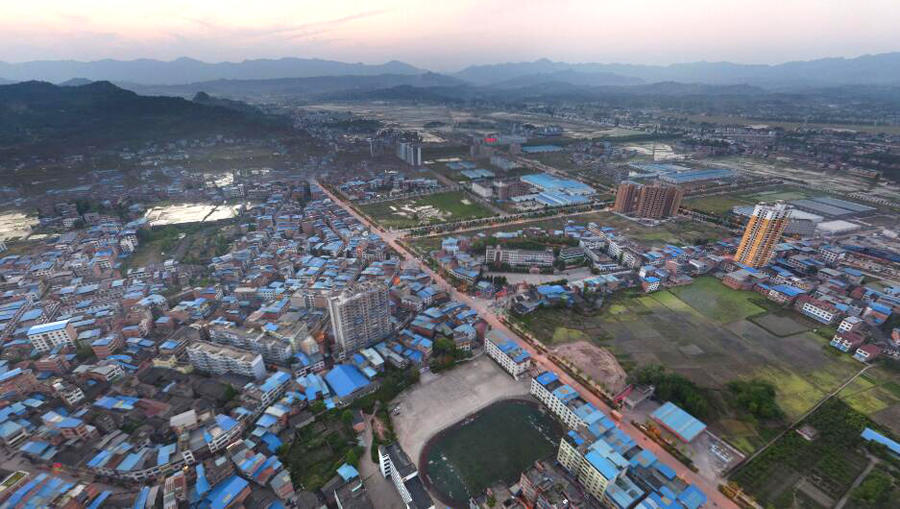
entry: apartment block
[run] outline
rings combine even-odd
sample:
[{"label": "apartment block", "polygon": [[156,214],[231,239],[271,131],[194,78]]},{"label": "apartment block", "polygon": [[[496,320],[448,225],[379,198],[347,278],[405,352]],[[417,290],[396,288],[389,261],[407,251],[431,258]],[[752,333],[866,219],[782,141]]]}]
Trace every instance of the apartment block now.
[{"label": "apartment block", "polygon": [[756,206],[746,226],[742,239],[734,256],[735,262],[754,268],[759,268],[767,265],[773,256],[775,247],[780,241],[782,234],[790,219],[791,210],[785,203],[777,203],[773,205],[761,204]]},{"label": "apartment block", "polygon": [[68,320],[62,320],[33,326],[29,328],[26,334],[29,340],[38,352],[47,352],[58,347],[75,347],[75,341],[78,335],[75,329]]},{"label": "apartment block", "polygon": [[489,357],[493,359],[506,371],[516,379],[522,374],[527,372],[532,365],[532,360],[530,354],[522,348],[513,340],[495,330],[491,330],[485,337],[485,350]]},{"label": "apartment block", "polygon": [[266,371],[263,359],[261,355],[224,345],[220,345],[204,341],[196,341],[188,346],[187,351],[189,361],[198,370],[213,374],[222,374],[233,373],[258,379],[264,378]]},{"label": "apartment block", "polygon": [[390,300],[387,286],[375,279],[348,288],[328,299],[328,309],[335,341],[341,357],[369,346],[390,334],[392,330],[390,320]]}]

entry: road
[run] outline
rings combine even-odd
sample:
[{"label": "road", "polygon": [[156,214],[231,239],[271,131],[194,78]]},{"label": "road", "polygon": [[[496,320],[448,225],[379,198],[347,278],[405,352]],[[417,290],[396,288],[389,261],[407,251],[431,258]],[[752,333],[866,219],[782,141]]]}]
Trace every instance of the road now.
[{"label": "road", "polygon": [[[458,291],[443,278],[402,246],[397,240],[396,236],[381,230],[326,188],[320,184],[320,188],[334,202],[339,205],[372,231],[380,235],[384,241],[407,261],[413,261],[456,301],[464,303],[474,310],[494,329],[516,340],[522,348],[530,353],[535,363],[544,369],[556,371],[561,381],[577,390],[587,402],[591,403],[608,414],[611,410],[606,403],[569,375],[560,367],[507,327],[490,307],[488,301],[476,299]],[[719,492],[716,481],[707,479],[691,471],[655,442],[649,439],[635,426],[629,420],[626,415],[618,425],[637,441],[645,449],[649,450],[659,459],[674,469],[679,477],[695,485],[705,493],[709,500],[708,507],[718,507],[737,508],[736,504]]]}]

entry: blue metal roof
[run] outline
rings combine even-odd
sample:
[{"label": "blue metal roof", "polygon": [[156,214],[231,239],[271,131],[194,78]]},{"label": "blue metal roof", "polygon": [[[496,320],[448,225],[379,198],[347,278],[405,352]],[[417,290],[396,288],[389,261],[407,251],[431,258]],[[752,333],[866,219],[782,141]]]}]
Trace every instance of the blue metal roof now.
[{"label": "blue metal roof", "polygon": [[338,364],[325,375],[325,380],[338,397],[344,397],[368,385],[369,381],[365,377],[355,366],[347,364]]},{"label": "blue metal roof", "polygon": [[706,425],[673,403],[667,402],[651,414],[651,417],[658,421],[684,441],[690,442],[706,429]]},{"label": "blue metal roof", "polygon": [[861,436],[864,440],[877,442],[884,445],[896,455],[900,456],[900,444],[893,440],[867,427],[862,432]]},{"label": "blue metal roof", "polygon": [[248,481],[236,475],[233,475],[216,485],[209,493],[206,498],[210,503],[210,509],[226,509],[233,501],[248,485]]},{"label": "blue metal roof", "polygon": [[337,472],[342,478],[345,482],[355,478],[359,477],[358,471],[351,465],[345,463],[337,469]]},{"label": "blue metal roof", "polygon": [[27,333],[28,335],[39,334],[45,333],[65,328],[68,323],[68,320],[59,320],[61,321],[52,322],[43,324],[35,325],[29,328]]}]

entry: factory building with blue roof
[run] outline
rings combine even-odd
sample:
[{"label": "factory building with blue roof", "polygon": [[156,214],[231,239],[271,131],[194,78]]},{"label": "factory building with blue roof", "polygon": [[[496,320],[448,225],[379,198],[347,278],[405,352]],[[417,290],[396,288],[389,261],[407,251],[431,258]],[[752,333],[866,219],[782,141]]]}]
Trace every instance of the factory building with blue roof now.
[{"label": "factory building with blue roof", "polygon": [[684,442],[691,442],[706,429],[706,425],[673,403],[667,402],[651,414],[651,418]]}]

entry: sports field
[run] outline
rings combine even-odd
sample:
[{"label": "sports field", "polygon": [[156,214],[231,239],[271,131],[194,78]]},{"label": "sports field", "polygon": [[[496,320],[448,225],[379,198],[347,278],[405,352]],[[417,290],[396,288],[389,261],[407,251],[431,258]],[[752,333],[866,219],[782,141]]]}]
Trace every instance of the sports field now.
[{"label": "sports field", "polygon": [[463,191],[452,191],[411,199],[403,199],[359,206],[363,212],[385,228],[404,228],[428,224],[434,224],[487,217],[494,215],[492,211],[478,202],[474,198]]},{"label": "sports field", "polygon": [[[567,310],[540,309],[522,319],[540,340],[551,344],[586,338],[597,341],[614,352],[626,368],[654,364],[659,364],[688,378],[701,387],[709,389],[712,398],[720,397],[727,382],[738,379],[762,379],[775,385],[777,401],[789,419],[800,416],[830,391],[839,386],[863,366],[847,355],[838,353],[820,336],[812,331],[814,324],[797,315],[782,313],[775,315],[756,303],[760,295],[732,290],[711,277],[698,278],[693,285],[636,297],[614,297],[600,314],[592,316],[573,315]],[[768,432],[751,423],[736,419],[721,402],[712,402],[719,409],[717,420],[709,423],[712,430],[745,451],[751,451],[760,445]],[[877,391],[869,394],[860,387],[858,406],[868,405],[870,411],[879,408],[878,412],[900,411],[900,405],[890,402],[886,395],[894,386],[882,384]],[[769,327],[787,335],[778,335],[757,324],[761,322]],[[771,324],[766,318],[778,318]]]}]

